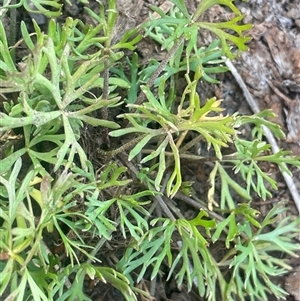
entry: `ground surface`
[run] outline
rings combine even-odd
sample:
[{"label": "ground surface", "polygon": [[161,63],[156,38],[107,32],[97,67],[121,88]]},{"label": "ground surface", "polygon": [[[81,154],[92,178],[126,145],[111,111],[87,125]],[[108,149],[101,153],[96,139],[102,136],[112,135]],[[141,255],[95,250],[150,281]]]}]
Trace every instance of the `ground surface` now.
[{"label": "ground surface", "polygon": [[[244,21],[255,25],[249,34],[253,37],[249,45],[249,50],[233,62],[250,92],[258,103],[259,109],[272,108],[278,116],[276,120],[283,128],[287,136],[287,140],[279,142],[280,147],[291,150],[295,154],[300,155],[300,2],[296,0],[250,0],[246,2],[238,2],[237,5],[246,16]],[[238,84],[229,71],[220,78],[220,84],[213,86],[204,84],[199,89],[200,98],[206,98],[214,96],[224,99],[223,103],[226,109],[230,113],[237,111],[243,114],[253,114],[253,108],[248,105]],[[116,40],[128,28],[132,28],[139,24],[148,17],[150,4],[160,5],[163,10],[167,11],[169,7],[168,1],[160,0],[118,0],[119,11],[118,26],[115,33]],[[156,301],[173,300],[195,301],[202,300],[193,292],[187,294],[184,290],[180,291],[175,288],[175,284],[162,282],[157,283]],[[295,260],[290,263],[295,269],[283,279],[279,279],[286,290],[290,292],[289,300],[300,300],[300,264]],[[291,210],[288,214],[296,214],[296,209],[282,177],[278,173],[279,189],[273,198],[264,203],[257,199],[257,206],[263,213],[268,211],[269,206],[282,199],[288,199]],[[87,287],[89,293],[95,301],[122,301],[122,297],[118,292],[99,283],[98,285]],[[138,51],[142,61],[158,56],[155,45],[146,41],[139,45]],[[75,0],[71,0],[72,6],[65,5],[63,19],[66,15],[86,19],[81,6]],[[189,180],[195,181],[195,186],[201,179],[202,166],[189,166],[186,170],[186,175]],[[226,19],[227,13],[220,7],[214,7],[206,17],[213,21]],[[300,192],[300,171],[293,170],[294,180]],[[198,0],[185,0],[188,7],[192,13],[197,4]],[[202,36],[203,43],[208,43],[211,36]],[[96,4],[93,0],[89,2],[92,10]],[[145,280],[141,285],[147,287],[149,283]]]}]

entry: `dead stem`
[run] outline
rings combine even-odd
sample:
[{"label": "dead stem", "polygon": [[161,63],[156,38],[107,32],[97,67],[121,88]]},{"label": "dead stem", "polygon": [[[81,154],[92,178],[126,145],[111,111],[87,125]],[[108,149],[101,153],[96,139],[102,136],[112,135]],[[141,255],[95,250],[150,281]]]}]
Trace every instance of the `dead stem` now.
[{"label": "dead stem", "polygon": [[[109,56],[107,56],[104,61],[103,81],[103,99],[108,100],[109,94]],[[110,146],[108,132],[109,134],[108,128],[104,127],[102,130],[102,137],[104,144],[108,147]],[[107,106],[105,106],[100,109],[101,113],[101,118],[104,120],[109,120],[109,114]]]},{"label": "dead stem", "polygon": [[[152,75],[147,83],[147,85],[149,88],[153,85],[155,80],[160,74],[162,72],[169,61],[170,59],[178,49],[181,44],[184,40],[184,37],[181,37],[172,47],[165,57],[161,62],[156,70]],[[145,98],[145,94],[141,91],[135,103],[136,105],[140,105],[144,100]]]}]

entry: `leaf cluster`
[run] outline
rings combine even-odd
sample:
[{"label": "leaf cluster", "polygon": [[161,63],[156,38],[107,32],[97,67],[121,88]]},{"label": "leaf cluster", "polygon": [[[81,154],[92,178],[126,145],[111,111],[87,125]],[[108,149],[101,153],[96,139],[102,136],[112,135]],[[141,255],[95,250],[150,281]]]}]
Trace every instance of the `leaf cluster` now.
[{"label": "leaf cluster", "polygon": [[[61,23],[52,18],[61,14],[62,2],[58,0],[42,1],[22,0],[18,2],[4,1],[0,13],[0,98],[5,100],[0,115],[1,152],[0,181],[0,295],[5,295],[6,300],[91,300],[84,288],[86,279],[109,283],[129,301],[151,297],[137,285],[144,279],[153,280],[159,277],[176,280],[178,287],[197,288],[198,294],[208,300],[217,300],[219,295],[225,300],[266,300],[270,293],[282,298],[287,293],[272,281],[272,277],[286,273],[291,267],[276,254],[295,256],[298,246],[292,242],[298,232],[299,220],[278,219],[287,210],[285,204],[274,206],[263,219],[251,201],[254,195],[266,200],[277,187],[277,182],[263,169],[263,164],[272,164],[282,171],[290,173],[287,164],[300,168],[299,158],[283,150],[273,155],[269,146],[263,139],[263,128],[267,127],[279,138],[285,138],[279,126],[269,121],[273,114],[268,110],[250,116],[224,115],[221,100],[214,97],[206,100],[200,99],[198,88],[202,80],[216,84],[218,74],[226,71],[223,61],[247,49],[246,44],[250,39],[242,34],[252,25],[241,25],[242,16],[232,0],[201,0],[193,16],[188,12],[184,0],[172,0],[173,7],[168,14],[156,7],[151,7],[160,18],[153,17],[136,28],[127,30],[118,41],[114,35],[118,15],[117,0],[100,1],[97,13],[86,6],[86,12],[93,21],[93,25],[68,17]],[[19,8],[50,18],[45,33],[33,19],[33,33],[22,20],[20,30],[27,53],[19,63],[15,62],[13,49],[19,45],[9,45],[3,20],[7,13]],[[191,182],[183,181],[182,163],[184,158],[208,162],[211,167],[207,195],[197,197]],[[163,60],[152,59],[142,66],[135,47],[146,36],[153,39],[165,51]],[[208,23],[203,20],[204,13],[215,5],[221,5],[232,11],[235,17],[227,22]],[[112,143],[100,144],[97,158],[91,156],[85,132],[92,130]],[[101,257],[106,242],[112,242],[115,236],[123,239],[123,253],[117,252],[106,261]],[[192,218],[186,218],[180,211],[180,199],[187,200],[198,208]],[[198,33],[208,29],[217,39],[205,46],[198,44]],[[200,141],[206,147],[208,156],[193,155],[188,151]],[[252,140],[241,137],[240,128],[246,124],[252,125]],[[57,243],[63,250],[63,255],[56,253],[46,237],[58,237]],[[213,248],[219,242],[225,251],[221,258],[214,255]],[[179,78],[183,78],[186,87],[178,87]],[[272,228],[277,219],[279,226]]]}]

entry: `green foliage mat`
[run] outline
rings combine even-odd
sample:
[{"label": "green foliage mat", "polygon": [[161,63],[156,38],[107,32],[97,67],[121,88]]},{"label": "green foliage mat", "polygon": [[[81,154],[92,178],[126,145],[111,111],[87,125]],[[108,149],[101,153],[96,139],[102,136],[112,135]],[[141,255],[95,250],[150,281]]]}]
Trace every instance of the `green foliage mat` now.
[{"label": "green foliage mat", "polygon": [[[175,279],[178,287],[186,286],[189,292],[193,287],[207,300],[267,300],[270,293],[282,299],[287,293],[272,279],[290,270],[284,254],[295,256],[299,246],[293,239],[299,232],[299,219],[293,220],[289,217],[278,219],[287,209],[285,203],[275,205],[263,218],[250,201],[255,196],[264,199],[272,197],[272,191],[277,189],[277,182],[262,168],[263,164],[273,164],[282,172],[290,173],[288,165],[300,167],[300,159],[283,150],[273,155],[270,146],[264,140],[262,127],[268,127],[278,139],[284,139],[284,134],[279,126],[269,121],[274,115],[268,110],[250,116],[224,115],[221,99],[200,99],[197,88],[200,81],[217,82],[215,75],[226,71],[224,63],[246,49],[250,37],[242,34],[252,26],[240,24],[243,17],[231,0],[202,0],[193,15],[189,13],[183,0],[170,0],[174,5],[167,14],[157,7],[151,7],[161,18],[152,18],[133,29],[129,30],[117,41],[113,38],[118,14],[115,0],[99,1],[97,11],[84,7],[94,25],[68,17],[61,23],[54,20],[61,14],[62,2],[58,0],[40,1],[4,1],[0,10],[0,95],[3,105],[0,120],[2,158],[0,166],[0,292],[7,300],[79,300],[91,300],[84,288],[85,278],[108,283],[121,292],[126,300],[150,300],[150,293],[139,286],[140,281],[151,281],[151,293],[158,278]],[[31,13],[44,15],[48,20],[45,33],[33,19],[33,33],[22,20],[19,29],[23,38],[15,46],[8,43],[3,20],[12,19],[20,7]],[[210,163],[208,195],[197,196],[190,182],[183,181],[182,163],[184,159]],[[147,36],[159,45],[164,56],[162,60],[151,59],[144,65],[140,64],[135,46]],[[233,18],[225,22],[210,23],[203,20],[203,14],[215,5],[222,5],[232,12]],[[100,257],[106,245],[113,242],[115,236],[122,240],[122,250],[107,258]],[[187,220],[180,211],[179,201],[184,200],[195,206],[195,216]],[[208,46],[198,46],[198,33],[203,30],[209,30],[216,39]],[[194,155],[188,151],[200,141],[208,150],[209,156]],[[14,60],[20,42],[25,45],[26,54],[19,63]],[[251,139],[246,140],[240,133],[244,124],[252,127]],[[225,252],[221,258],[214,256],[212,250],[215,244],[221,245]],[[53,245],[46,237],[63,247],[63,254],[55,254]],[[90,141],[87,132],[92,132],[99,136],[99,143]],[[179,77],[184,79],[185,88],[179,87]]]}]

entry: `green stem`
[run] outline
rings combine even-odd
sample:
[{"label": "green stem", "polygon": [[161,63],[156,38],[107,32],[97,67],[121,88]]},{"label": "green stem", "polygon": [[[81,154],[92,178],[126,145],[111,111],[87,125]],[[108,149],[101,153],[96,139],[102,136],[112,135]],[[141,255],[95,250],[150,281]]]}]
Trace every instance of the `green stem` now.
[{"label": "green stem", "polygon": [[[10,30],[9,41],[9,46],[13,47],[12,48],[11,53],[11,57],[14,62],[15,62],[15,51],[14,46],[16,43],[16,34],[17,28],[16,24],[17,20],[17,9],[14,7],[10,9],[10,27],[9,32]],[[11,2],[11,6],[12,5],[16,4],[16,0],[12,0]]]}]

